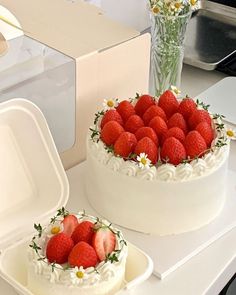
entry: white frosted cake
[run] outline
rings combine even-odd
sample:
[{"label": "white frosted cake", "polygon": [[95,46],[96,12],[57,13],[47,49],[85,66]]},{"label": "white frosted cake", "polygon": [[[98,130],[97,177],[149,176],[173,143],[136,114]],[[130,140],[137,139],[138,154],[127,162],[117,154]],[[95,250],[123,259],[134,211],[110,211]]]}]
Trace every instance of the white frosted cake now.
[{"label": "white frosted cake", "polygon": [[227,165],[229,154],[229,141],[221,116],[209,114],[203,103],[197,102],[187,97],[178,101],[173,91],[168,90],[157,99],[146,94],[120,103],[116,100],[105,101],[106,108],[96,114],[94,124],[90,129],[87,144],[86,192],[89,202],[97,212],[117,224],[141,232],[160,235],[177,234],[197,229],[207,224],[219,215],[225,203],[226,190]]},{"label": "white frosted cake", "polygon": [[109,295],[113,294],[119,290],[124,282],[126,260],[127,256],[127,245],[123,237],[121,232],[113,228],[111,224],[104,220],[88,215],[83,212],[73,215],[69,214],[63,207],[56,216],[52,218],[50,224],[44,228],[39,224],[34,226],[37,231],[30,244],[28,264],[28,288],[34,295],[58,295],[62,294],[73,295]]}]

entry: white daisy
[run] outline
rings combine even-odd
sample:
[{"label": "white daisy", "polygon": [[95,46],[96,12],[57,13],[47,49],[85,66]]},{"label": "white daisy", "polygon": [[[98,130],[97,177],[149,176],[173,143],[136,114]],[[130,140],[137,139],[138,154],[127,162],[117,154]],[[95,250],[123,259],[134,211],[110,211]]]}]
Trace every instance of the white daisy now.
[{"label": "white daisy", "polygon": [[71,275],[71,280],[74,285],[79,285],[83,283],[83,281],[87,279],[88,277],[88,275],[83,267],[81,265],[78,269],[77,265],[71,272],[70,277]]},{"label": "white daisy", "polygon": [[117,106],[118,102],[116,99],[104,99],[103,104],[104,109],[105,111],[108,110],[113,109]]},{"label": "white daisy", "polygon": [[147,169],[151,168],[150,167],[151,162],[148,158],[147,154],[143,153],[142,154],[141,152],[139,156],[137,156],[138,166],[142,169],[146,168]]},{"label": "white daisy", "polygon": [[227,137],[231,139],[232,140],[236,140],[236,131],[234,129],[230,128],[226,130]]},{"label": "white daisy", "polygon": [[46,230],[46,236],[49,238],[59,233],[63,232],[64,229],[63,224],[61,221],[56,221],[58,222],[52,223],[50,224]]},{"label": "white daisy", "polygon": [[171,90],[173,94],[177,97],[178,97],[178,95],[182,92],[175,86],[171,85]]}]

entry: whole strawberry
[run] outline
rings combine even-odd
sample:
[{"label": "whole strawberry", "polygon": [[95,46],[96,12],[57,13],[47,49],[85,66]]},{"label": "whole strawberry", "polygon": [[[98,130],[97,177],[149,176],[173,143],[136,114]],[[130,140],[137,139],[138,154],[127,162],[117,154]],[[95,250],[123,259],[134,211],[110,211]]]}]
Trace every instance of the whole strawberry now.
[{"label": "whole strawberry", "polygon": [[113,145],[117,139],[120,135],[120,134],[124,132],[124,129],[118,122],[114,121],[110,121],[106,123],[101,132],[101,138],[104,143],[109,146],[109,145]]},{"label": "whole strawberry", "polygon": [[165,121],[167,121],[166,115],[162,108],[158,107],[160,106],[154,105],[150,107],[146,110],[146,111],[143,116],[143,120],[146,126],[147,125],[148,125],[152,118],[156,117],[154,116],[159,116]]},{"label": "whole strawberry", "polygon": [[150,127],[155,131],[157,135],[159,140],[161,140],[162,135],[167,132],[168,128],[166,123],[161,117],[157,116],[155,117],[150,121],[149,126]]},{"label": "whole strawberry", "polygon": [[81,241],[88,242],[86,243],[91,244],[93,235],[94,233],[94,225],[92,222],[88,221],[83,221],[77,226],[73,233],[71,237],[75,244],[76,244]]},{"label": "whole strawberry", "polygon": [[155,165],[158,159],[158,151],[157,147],[152,140],[148,137],[143,137],[145,138],[140,139],[137,144],[134,152],[136,155],[140,155],[141,153],[145,153],[150,161]]},{"label": "whole strawberry", "polygon": [[194,130],[188,133],[185,139],[184,145],[186,150],[187,156],[191,158],[189,159],[193,159],[196,157],[198,157],[203,156],[205,151],[206,151],[207,147],[206,143],[204,139],[198,131]]},{"label": "whole strawberry", "polygon": [[111,109],[112,110],[108,110],[104,115],[101,121],[101,128],[102,130],[104,126],[107,122],[112,121],[116,121],[121,125],[123,126],[124,124],[122,118],[119,113],[115,110]]},{"label": "whole strawberry", "polygon": [[93,247],[87,243],[83,241],[81,241],[75,245],[70,253],[68,260],[69,264],[73,267],[77,266],[78,267],[82,266],[83,268],[94,267],[95,267],[98,262],[97,254],[96,253]]},{"label": "whole strawberry", "polygon": [[158,148],[158,138],[154,130],[150,127],[142,127],[138,129],[135,134],[136,138],[138,141],[143,138],[145,137],[149,137],[156,145]]},{"label": "whole strawberry", "polygon": [[171,137],[175,137],[177,139],[183,144],[185,139],[185,135],[183,131],[183,130],[178,127],[173,127],[171,128],[163,135],[162,140],[162,146],[164,142],[167,138]]},{"label": "whole strawberry", "polygon": [[50,239],[47,244],[46,251],[46,256],[49,262],[51,263],[55,263],[62,264],[67,262],[69,254],[74,246],[74,243],[71,237],[64,233],[59,233],[50,238]]},{"label": "whole strawberry", "polygon": [[142,119],[137,115],[134,115],[130,116],[126,122],[124,127],[126,131],[133,133],[134,133],[140,128],[144,126],[144,123]]},{"label": "whole strawberry", "polygon": [[146,110],[151,106],[155,104],[155,102],[152,96],[145,94],[146,95],[141,95],[138,99],[135,106],[135,110],[136,114],[142,117]]},{"label": "whole strawberry", "polygon": [[164,111],[167,117],[168,118],[169,118],[178,110],[179,104],[174,94],[170,90],[166,90],[160,97],[158,103],[159,107],[161,107]]},{"label": "whole strawberry", "polygon": [[188,121],[188,124],[191,130],[195,129],[196,126],[201,122],[206,122],[211,126],[212,121],[210,116],[208,112],[209,111],[203,110],[196,109],[190,117]]},{"label": "whole strawberry", "polygon": [[161,152],[161,158],[163,162],[167,162],[173,164],[173,165],[177,165],[181,163],[185,158],[186,160],[186,153],[185,149],[183,145],[179,140],[174,137],[170,137],[166,139],[162,147]]},{"label": "whole strawberry", "polygon": [[135,114],[135,110],[133,106],[129,101],[125,100],[121,102],[120,102],[117,107],[116,109],[117,111],[121,116],[124,122],[126,122],[129,117]]},{"label": "whole strawberry", "polygon": [[168,121],[168,125],[167,123],[169,129],[173,127],[178,127],[183,130],[186,135],[187,131],[187,124],[182,114],[178,113],[176,113],[172,115]]},{"label": "whole strawberry", "polygon": [[116,237],[114,233],[107,227],[101,227],[94,233],[92,244],[100,261],[104,261],[106,258],[106,256],[115,250],[116,241]]},{"label": "whole strawberry", "polygon": [[199,132],[204,139],[207,145],[207,147],[210,147],[213,139],[214,139],[214,133],[212,127],[206,122],[201,122],[196,126],[195,130]]},{"label": "whole strawberry", "polygon": [[135,135],[129,132],[123,132],[119,137],[115,143],[114,146],[114,150],[115,154],[120,156],[126,158],[133,152],[137,143],[137,139],[136,139]]},{"label": "whole strawberry", "polygon": [[70,214],[70,215],[65,216],[62,222],[63,226],[63,232],[70,236],[71,236],[74,230],[77,226],[79,223],[77,217],[74,215]]},{"label": "whole strawberry", "polygon": [[196,109],[196,104],[194,100],[190,98],[184,98],[180,103],[178,108],[178,112],[182,114],[185,119],[186,120],[190,119],[189,118]]}]

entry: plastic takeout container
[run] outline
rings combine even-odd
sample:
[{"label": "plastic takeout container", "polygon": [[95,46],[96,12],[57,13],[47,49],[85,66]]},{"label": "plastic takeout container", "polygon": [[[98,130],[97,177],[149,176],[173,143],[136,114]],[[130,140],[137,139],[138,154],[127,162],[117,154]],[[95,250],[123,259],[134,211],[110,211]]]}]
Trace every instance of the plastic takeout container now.
[{"label": "plastic takeout container", "polygon": [[[0,189],[1,189],[0,198],[0,276],[11,285],[13,286],[18,294],[25,295],[33,294],[27,288],[27,249],[33,235],[33,223],[40,223],[43,225],[50,220],[50,217],[54,215],[58,208],[66,205],[69,197],[69,187],[68,180],[45,119],[39,108],[29,101],[22,99],[14,99],[0,104],[0,156],[1,166]],[[153,264],[150,258],[143,252],[129,243],[129,251],[126,269],[126,281],[120,294],[128,294],[139,284],[148,278],[151,274],[153,270]]]}]

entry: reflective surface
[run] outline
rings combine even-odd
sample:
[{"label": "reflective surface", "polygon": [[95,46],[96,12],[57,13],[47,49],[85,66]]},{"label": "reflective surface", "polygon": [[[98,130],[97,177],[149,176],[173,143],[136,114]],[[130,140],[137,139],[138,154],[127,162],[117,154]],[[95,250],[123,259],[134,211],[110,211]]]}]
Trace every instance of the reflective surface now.
[{"label": "reflective surface", "polygon": [[75,60],[26,36],[21,36],[9,41],[9,50],[4,56],[0,57],[0,102],[13,98],[23,98],[28,99],[36,104],[43,112],[46,118],[58,150],[61,152],[67,150],[74,144],[75,138]]}]

